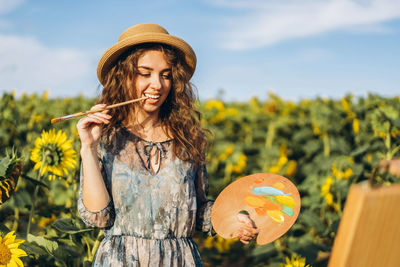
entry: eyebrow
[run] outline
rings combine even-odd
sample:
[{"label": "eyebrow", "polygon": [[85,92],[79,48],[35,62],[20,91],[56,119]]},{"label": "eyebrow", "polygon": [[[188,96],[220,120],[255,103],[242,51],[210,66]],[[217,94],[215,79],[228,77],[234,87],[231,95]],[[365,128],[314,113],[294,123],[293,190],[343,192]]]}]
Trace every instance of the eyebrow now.
[{"label": "eyebrow", "polygon": [[[152,71],[153,70],[155,70],[153,68],[145,66],[138,66],[138,68],[141,68]],[[162,70],[160,71],[162,72],[169,71],[173,71],[172,70],[171,68],[167,68]]]}]

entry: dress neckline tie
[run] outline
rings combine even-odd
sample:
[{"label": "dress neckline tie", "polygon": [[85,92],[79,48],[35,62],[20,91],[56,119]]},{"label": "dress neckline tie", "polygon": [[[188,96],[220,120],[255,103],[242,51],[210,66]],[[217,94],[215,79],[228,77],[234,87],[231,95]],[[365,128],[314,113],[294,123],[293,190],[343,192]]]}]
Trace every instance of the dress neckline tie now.
[{"label": "dress neckline tie", "polygon": [[[143,150],[143,152],[147,158],[147,166],[146,166],[149,171],[154,174],[156,174],[159,172],[161,164],[162,158],[165,158],[166,156],[167,150],[163,147],[162,143],[158,142],[153,142],[149,141],[148,144],[144,145]],[[154,173],[153,172],[151,166],[151,161],[150,156],[151,158],[151,152],[153,148],[154,147],[157,149],[156,154],[157,155],[155,164],[158,165],[157,171]]]}]

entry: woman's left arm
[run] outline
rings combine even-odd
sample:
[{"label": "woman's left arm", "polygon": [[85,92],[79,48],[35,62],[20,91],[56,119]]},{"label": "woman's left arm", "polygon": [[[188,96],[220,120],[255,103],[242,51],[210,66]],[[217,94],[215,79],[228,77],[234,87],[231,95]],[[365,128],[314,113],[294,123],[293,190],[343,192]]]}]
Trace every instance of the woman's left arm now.
[{"label": "woman's left arm", "polygon": [[207,198],[208,192],[208,178],[207,174],[206,165],[204,164],[198,168],[196,172],[195,183],[197,202],[196,226],[196,229],[202,232],[208,233],[208,235],[212,235],[211,212],[212,207],[214,202],[213,200]]},{"label": "woman's left arm", "polygon": [[[208,177],[206,168],[205,164],[198,168],[196,175],[195,183],[197,198],[196,229],[200,231],[208,233],[208,235],[212,235],[211,211],[214,201],[207,198],[208,192]],[[242,227],[238,230],[237,236],[242,243],[247,244],[255,237],[256,237],[259,231],[256,226],[253,220],[247,215],[242,214],[238,214],[237,219],[242,223]]]}]

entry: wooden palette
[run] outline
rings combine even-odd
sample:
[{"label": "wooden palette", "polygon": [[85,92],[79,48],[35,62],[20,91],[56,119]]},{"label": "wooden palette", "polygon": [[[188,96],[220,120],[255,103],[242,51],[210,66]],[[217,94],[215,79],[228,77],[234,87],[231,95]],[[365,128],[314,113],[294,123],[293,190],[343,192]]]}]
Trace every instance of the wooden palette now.
[{"label": "wooden palette", "polygon": [[294,184],[286,178],[275,174],[265,173],[257,173],[239,179],[229,185],[220,193],[215,202],[212,209],[211,219],[214,230],[221,236],[226,239],[236,238],[238,230],[242,225],[237,219],[237,215],[240,211],[244,210],[248,212],[250,217],[255,223],[257,227],[260,231],[257,237],[257,244],[264,245],[272,242],[287,232],[294,223],[299,215],[301,204],[300,196],[298,191]]}]

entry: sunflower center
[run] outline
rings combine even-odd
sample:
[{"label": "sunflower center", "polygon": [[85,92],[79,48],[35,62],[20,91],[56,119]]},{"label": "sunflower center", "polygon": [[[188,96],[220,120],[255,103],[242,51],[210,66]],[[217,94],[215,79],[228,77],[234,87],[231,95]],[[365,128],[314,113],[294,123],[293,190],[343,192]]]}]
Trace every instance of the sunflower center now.
[{"label": "sunflower center", "polygon": [[5,265],[9,263],[11,259],[11,252],[10,250],[4,243],[0,242],[0,265]]},{"label": "sunflower center", "polygon": [[44,155],[44,159],[42,159],[42,161],[45,165],[50,166],[57,166],[61,163],[63,154],[61,149],[55,144],[47,144],[43,146]]}]

